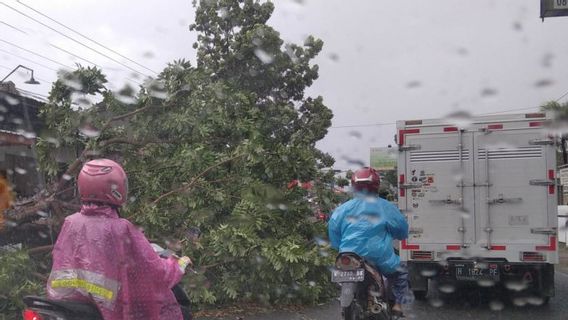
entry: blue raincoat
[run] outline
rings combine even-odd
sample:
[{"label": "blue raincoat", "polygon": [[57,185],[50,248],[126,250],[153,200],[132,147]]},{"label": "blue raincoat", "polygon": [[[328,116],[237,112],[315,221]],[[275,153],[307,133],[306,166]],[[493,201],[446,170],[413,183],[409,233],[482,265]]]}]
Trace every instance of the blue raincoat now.
[{"label": "blue raincoat", "polygon": [[408,238],[408,224],[404,216],[396,206],[389,202],[378,197],[371,197],[367,195],[357,195],[355,198],[340,205],[333,213],[328,225],[328,229],[331,246],[340,252],[354,252],[372,262],[382,273],[389,274],[396,272],[400,264],[399,256],[395,254],[392,243],[393,239],[402,240]]}]

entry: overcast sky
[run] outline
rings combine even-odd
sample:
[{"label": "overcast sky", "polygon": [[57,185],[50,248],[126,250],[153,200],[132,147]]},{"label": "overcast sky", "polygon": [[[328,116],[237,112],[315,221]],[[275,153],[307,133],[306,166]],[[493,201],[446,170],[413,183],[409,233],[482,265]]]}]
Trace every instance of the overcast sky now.
[{"label": "overcast sky", "polygon": [[[322,95],[335,116],[328,136],[320,143],[320,147],[336,157],[338,169],[355,168],[356,164],[344,158],[355,159],[368,163],[370,147],[385,146],[393,142],[395,120],[443,117],[455,111],[466,111],[476,114],[535,108],[545,101],[555,100],[568,91],[568,16],[540,21],[540,0],[477,0],[473,1],[439,0],[426,1],[416,0],[399,1],[391,0],[275,0],[276,10],[269,23],[280,31],[285,41],[300,43],[309,33],[325,41],[324,50],[316,61],[320,66],[320,77],[308,92],[312,95]],[[156,75],[147,69],[160,72],[168,62],[182,57],[195,62],[195,51],[191,47],[197,36],[187,28],[195,16],[190,0],[46,0],[3,0],[5,5],[0,4],[0,74],[2,78],[15,66],[22,64],[34,69],[36,78],[43,83],[38,86],[25,85],[26,74],[20,73],[10,77],[19,88],[46,95],[56,76],[55,71],[62,66],[24,50],[28,50],[68,66],[93,63],[102,66],[114,88],[119,88],[128,82],[134,85],[146,76]],[[20,4],[26,4],[140,64],[136,64],[87,40]],[[46,25],[108,56],[103,56],[50,29]],[[370,125],[378,123],[387,125],[344,128],[337,127],[356,125]],[[45,24],[40,24],[6,6],[7,5]]]}]

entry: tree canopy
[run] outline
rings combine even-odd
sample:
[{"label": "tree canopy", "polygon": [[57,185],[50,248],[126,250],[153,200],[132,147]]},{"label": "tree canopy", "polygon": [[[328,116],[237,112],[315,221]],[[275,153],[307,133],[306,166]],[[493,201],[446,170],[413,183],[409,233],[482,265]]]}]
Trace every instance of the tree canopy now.
[{"label": "tree canopy", "polygon": [[[189,29],[198,33],[196,65],[182,59],[170,63],[158,76],[139,88],[126,87],[118,91],[109,90],[105,76],[99,69],[79,66],[75,72],[62,73],[51,89],[49,101],[41,112],[49,129],[38,138],[37,148],[42,170],[48,174],[48,188],[36,198],[34,206],[21,212],[20,216],[35,215],[38,209],[48,208],[54,212],[53,223],[57,225],[67,215],[77,209],[79,202],[72,192],[76,174],[86,160],[98,157],[113,158],[123,165],[129,177],[130,199],[121,214],[140,226],[151,239],[166,243],[195,259],[198,273],[185,279],[193,300],[200,303],[214,303],[247,300],[270,302],[314,302],[327,296],[332,288],[327,279],[330,260],[325,239],[325,225],[316,221],[305,189],[287,187],[291,180],[313,181],[320,207],[329,212],[337,202],[332,189],[334,176],[331,170],[320,170],[333,165],[333,158],[317,149],[315,143],[324,137],[331,123],[332,113],[325,105],[322,97],[308,97],[304,91],[318,78],[318,66],[311,62],[322,49],[323,42],[310,36],[302,45],[284,43],[278,32],[266,24],[274,9],[274,3],[249,0],[209,0],[195,3],[196,19]],[[61,167],[60,160],[73,152],[78,158]],[[204,232],[199,241],[192,237],[192,229]]]}]

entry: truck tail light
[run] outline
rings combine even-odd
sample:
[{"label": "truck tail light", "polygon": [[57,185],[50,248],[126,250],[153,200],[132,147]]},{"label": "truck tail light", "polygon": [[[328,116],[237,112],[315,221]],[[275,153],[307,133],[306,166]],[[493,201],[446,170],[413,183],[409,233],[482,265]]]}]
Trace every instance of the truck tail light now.
[{"label": "truck tail light", "polygon": [[411,259],[414,260],[433,260],[434,255],[433,252],[434,251],[411,251]]},{"label": "truck tail light", "polygon": [[535,262],[546,261],[546,257],[545,254],[537,252],[521,252],[521,256],[520,260],[523,261]]}]

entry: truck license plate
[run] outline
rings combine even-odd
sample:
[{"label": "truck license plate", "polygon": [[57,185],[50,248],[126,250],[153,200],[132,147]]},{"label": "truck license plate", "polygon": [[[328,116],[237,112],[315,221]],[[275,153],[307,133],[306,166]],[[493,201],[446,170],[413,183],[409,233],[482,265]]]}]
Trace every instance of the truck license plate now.
[{"label": "truck license plate", "polygon": [[335,269],[332,271],[332,275],[331,280],[333,282],[339,283],[344,282],[360,282],[364,281],[364,277],[365,273],[364,269],[360,268],[361,269],[349,270],[343,270]]},{"label": "truck license plate", "polygon": [[493,268],[489,268],[485,265],[481,268],[473,264],[455,264],[455,271],[456,279],[459,280],[473,281],[486,280],[499,281],[499,270],[496,266]]}]

